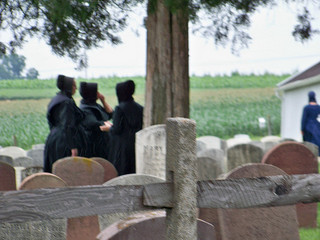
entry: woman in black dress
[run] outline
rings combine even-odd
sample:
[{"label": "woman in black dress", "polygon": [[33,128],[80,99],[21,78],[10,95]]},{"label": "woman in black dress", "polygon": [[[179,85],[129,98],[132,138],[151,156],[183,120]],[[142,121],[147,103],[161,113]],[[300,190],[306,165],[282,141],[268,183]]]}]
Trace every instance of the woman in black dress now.
[{"label": "woman in black dress", "polygon": [[135,83],[131,80],[127,80],[129,81],[118,83],[116,86],[116,92],[118,99],[119,104],[115,108],[113,116],[113,124],[109,130],[111,139],[110,146],[109,159],[118,171],[119,176],[136,172],[135,167],[135,133],[142,129],[143,119],[143,108],[139,103],[135,102],[132,96],[135,90]]},{"label": "woman in black dress", "polygon": [[86,151],[87,145],[85,133],[82,123],[84,119],[85,115],[76,105],[72,97],[75,93],[77,89],[75,79],[60,74],[57,79],[57,86],[60,90],[48,105],[47,116],[50,132],[46,141],[44,155],[44,172],[52,172],[52,165],[57,160],[69,156],[80,156],[87,157]]},{"label": "woman in black dress", "polygon": [[[112,117],[113,110],[109,104],[105,101],[105,97],[100,93],[98,91],[98,84],[94,83],[80,82],[80,92],[82,99],[80,104],[80,108],[86,115],[84,123],[88,137],[89,141],[90,157],[100,157],[108,160],[109,135],[105,126],[105,122],[111,119]],[[98,99],[102,102],[102,106],[95,101]]]}]

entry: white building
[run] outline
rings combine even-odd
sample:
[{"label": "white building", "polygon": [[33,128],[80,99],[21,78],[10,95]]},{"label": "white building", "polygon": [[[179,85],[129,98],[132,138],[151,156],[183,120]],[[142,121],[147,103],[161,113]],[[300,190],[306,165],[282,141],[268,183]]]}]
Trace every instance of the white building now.
[{"label": "white building", "polygon": [[320,103],[320,62],[319,62],[304,71],[292,76],[277,84],[276,94],[281,100],[281,138],[287,138],[294,139],[298,141],[302,141],[301,128],[301,121],[303,108],[308,102],[308,92],[313,90],[316,94],[316,98],[318,103]]}]

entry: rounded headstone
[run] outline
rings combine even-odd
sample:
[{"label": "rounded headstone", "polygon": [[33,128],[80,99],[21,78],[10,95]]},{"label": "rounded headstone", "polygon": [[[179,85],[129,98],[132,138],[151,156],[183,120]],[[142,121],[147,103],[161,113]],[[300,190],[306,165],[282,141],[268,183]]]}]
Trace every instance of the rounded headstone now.
[{"label": "rounded headstone", "polygon": [[19,190],[35,189],[44,188],[57,188],[66,187],[67,185],[61,178],[53,174],[49,173],[43,173],[36,173],[25,178],[21,183]]},{"label": "rounded headstone", "polygon": [[104,178],[103,182],[106,182],[118,176],[118,173],[116,169],[112,163],[107,160],[103,158],[97,157],[90,158],[100,164],[101,164],[104,169]]},{"label": "rounded headstone", "polygon": [[25,156],[26,156],[26,151],[23,149],[19,147],[13,146],[7,146],[9,147],[5,147],[1,149],[0,150],[0,155],[5,155],[10,156],[14,159],[18,157]]},{"label": "rounded headstone", "polygon": [[15,168],[10,165],[6,163],[2,162],[0,162],[0,191],[5,191],[16,190],[16,183]]},{"label": "rounded headstone", "polygon": [[[318,174],[318,163],[317,158],[313,152],[307,147],[301,143],[295,142],[284,142],[279,144],[266,153],[262,159],[262,163],[269,164],[276,166],[284,171],[289,175],[298,174]],[[300,203],[296,205],[297,209],[298,219],[300,228],[301,227],[313,228],[317,227],[317,203],[310,203],[308,204]]]},{"label": "rounded headstone", "polygon": [[[97,237],[98,240],[105,240],[109,239],[118,240],[122,239],[139,240],[166,240],[166,216],[165,211],[154,211],[148,212],[140,213],[133,215],[126,219],[117,222],[104,229]],[[213,225],[201,220],[197,220],[198,235],[197,239],[202,240],[215,240],[215,233]]]}]

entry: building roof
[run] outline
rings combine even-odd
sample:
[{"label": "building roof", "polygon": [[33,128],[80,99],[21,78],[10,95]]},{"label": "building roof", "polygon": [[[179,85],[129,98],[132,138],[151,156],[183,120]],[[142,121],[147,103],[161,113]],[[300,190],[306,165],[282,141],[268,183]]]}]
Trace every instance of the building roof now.
[{"label": "building roof", "polygon": [[293,76],[292,76],[277,84],[277,87],[281,87],[285,85],[290,84],[294,82],[308,80],[313,77],[320,75],[320,62],[319,62],[314,65],[303,71]]}]

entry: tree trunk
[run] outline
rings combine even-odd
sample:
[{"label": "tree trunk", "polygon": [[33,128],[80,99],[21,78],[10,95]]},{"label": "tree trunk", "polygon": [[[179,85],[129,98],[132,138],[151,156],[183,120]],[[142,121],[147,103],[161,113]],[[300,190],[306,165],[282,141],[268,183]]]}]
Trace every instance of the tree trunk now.
[{"label": "tree trunk", "polygon": [[144,127],[159,124],[164,124],[168,117],[189,117],[189,78],[188,55],[188,15],[179,11],[173,15],[166,7],[162,0],[157,2],[156,11],[151,11],[148,5],[147,34],[147,63],[146,86],[144,116]]}]

